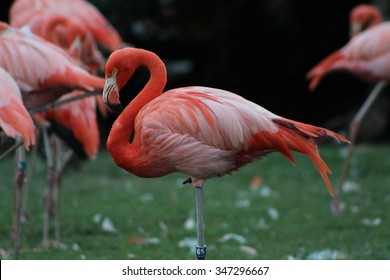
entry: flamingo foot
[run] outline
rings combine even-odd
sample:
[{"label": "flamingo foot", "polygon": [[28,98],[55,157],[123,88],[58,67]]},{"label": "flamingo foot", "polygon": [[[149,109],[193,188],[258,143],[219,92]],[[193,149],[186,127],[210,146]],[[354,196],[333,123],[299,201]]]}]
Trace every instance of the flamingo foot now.
[{"label": "flamingo foot", "polygon": [[339,215],[345,208],[345,203],[344,203],[337,198],[333,199],[330,206],[331,210],[334,215]]}]

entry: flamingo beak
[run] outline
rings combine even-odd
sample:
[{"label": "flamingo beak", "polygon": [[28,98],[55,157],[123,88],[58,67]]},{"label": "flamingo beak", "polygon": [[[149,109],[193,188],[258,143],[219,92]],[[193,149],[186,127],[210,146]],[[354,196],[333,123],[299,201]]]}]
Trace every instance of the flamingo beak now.
[{"label": "flamingo beak", "polygon": [[108,78],[106,76],[106,79],[103,91],[103,99],[107,106],[111,108],[114,112],[122,111],[121,103],[120,103],[118,87],[116,81],[116,75],[112,75],[112,76]]},{"label": "flamingo beak", "polygon": [[352,37],[356,35],[357,34],[362,31],[362,26],[360,22],[356,21],[354,21],[353,23],[352,21],[350,32],[350,37]]}]

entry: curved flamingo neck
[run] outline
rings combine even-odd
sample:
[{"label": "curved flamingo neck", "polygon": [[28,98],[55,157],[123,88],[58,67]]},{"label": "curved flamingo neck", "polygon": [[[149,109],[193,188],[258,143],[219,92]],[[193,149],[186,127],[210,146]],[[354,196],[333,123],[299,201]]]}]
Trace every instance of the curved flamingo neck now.
[{"label": "curved flamingo neck", "polygon": [[[117,165],[133,173],[135,168],[139,167],[139,162],[142,158],[139,148],[135,142],[130,143],[130,139],[134,129],[135,119],[141,109],[152,100],[162,94],[167,79],[165,66],[158,56],[153,53],[142,50],[138,50],[139,53],[136,59],[132,59],[126,62],[131,64],[134,69],[144,66],[150,71],[150,79],[140,93],[135,97],[118,117],[114,123],[107,141],[107,147]],[[134,139],[136,139],[138,135],[134,135]]]}]

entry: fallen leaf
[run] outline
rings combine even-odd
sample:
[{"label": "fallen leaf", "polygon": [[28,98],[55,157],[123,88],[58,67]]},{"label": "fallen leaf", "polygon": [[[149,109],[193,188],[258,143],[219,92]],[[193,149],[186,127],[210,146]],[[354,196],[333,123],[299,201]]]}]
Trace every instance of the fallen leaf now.
[{"label": "fallen leaf", "polygon": [[154,199],[154,198],[153,194],[147,193],[143,194],[140,198],[140,199],[142,202],[146,202],[153,201]]},{"label": "fallen leaf", "polygon": [[257,254],[257,250],[252,247],[247,246],[243,245],[240,245],[239,249],[240,247],[240,251],[241,250],[250,255],[255,255]]},{"label": "fallen leaf", "polygon": [[360,189],[360,185],[358,183],[350,181],[347,181],[343,184],[342,189],[344,193],[346,193],[355,192],[359,190]]},{"label": "fallen leaf", "polygon": [[262,197],[270,197],[272,195],[272,191],[269,186],[265,185],[261,188],[260,187],[259,195]]},{"label": "fallen leaf", "polygon": [[186,237],[178,242],[178,246],[181,248],[187,247],[189,248],[191,253],[193,253],[194,252],[197,245],[197,239],[195,238]]},{"label": "fallen leaf", "polygon": [[102,216],[100,213],[96,213],[93,217],[93,222],[97,224],[100,223]]},{"label": "fallen leaf", "polygon": [[145,243],[150,244],[160,244],[160,242],[161,242],[159,238],[155,237],[148,237],[150,238],[145,238]]},{"label": "fallen leaf", "polygon": [[362,220],[362,224],[366,226],[371,227],[379,226],[381,223],[381,218],[376,218],[371,220],[367,218],[365,218]]},{"label": "fallen leaf", "polygon": [[233,233],[228,233],[224,235],[218,240],[221,242],[226,242],[233,239],[234,240],[238,241],[241,245],[242,244],[246,243],[246,238],[240,235]]},{"label": "fallen leaf", "polygon": [[325,250],[317,251],[313,252],[308,255],[306,259],[311,260],[337,260],[346,259],[346,255],[343,253],[339,251],[328,249],[323,249]]},{"label": "fallen leaf", "polygon": [[277,209],[270,207],[268,208],[267,209],[268,214],[273,220],[277,220],[279,218],[279,214]]},{"label": "fallen leaf", "polygon": [[262,179],[259,175],[255,175],[252,179],[250,184],[250,188],[253,190],[254,190],[258,189],[261,185],[262,181]]},{"label": "fallen leaf", "polygon": [[133,244],[141,244],[145,243],[145,239],[143,237],[133,236],[128,238],[128,243]]},{"label": "fallen leaf", "polygon": [[238,208],[247,208],[249,207],[251,203],[249,199],[240,199],[235,202],[235,206]]},{"label": "fallen leaf", "polygon": [[164,236],[166,236],[168,232],[168,228],[166,224],[162,221],[159,221],[158,223],[160,228],[162,231]]},{"label": "fallen leaf", "polygon": [[187,219],[184,224],[184,228],[187,230],[191,230],[195,228],[195,223],[194,214],[192,210],[190,213],[190,215]]},{"label": "fallen leaf", "polygon": [[73,243],[72,246],[72,250],[75,251],[79,251],[80,250],[80,246],[76,243]]},{"label": "fallen leaf", "polygon": [[113,233],[117,233],[118,231],[114,226],[112,222],[109,218],[105,217],[102,222],[101,227],[103,231]]}]

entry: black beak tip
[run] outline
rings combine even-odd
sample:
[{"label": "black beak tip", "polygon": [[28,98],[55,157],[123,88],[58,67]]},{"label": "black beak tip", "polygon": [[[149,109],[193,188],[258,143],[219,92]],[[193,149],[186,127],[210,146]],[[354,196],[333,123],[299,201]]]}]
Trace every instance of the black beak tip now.
[{"label": "black beak tip", "polygon": [[123,110],[122,105],[120,104],[110,104],[109,107],[113,113],[118,114],[120,114]]}]

